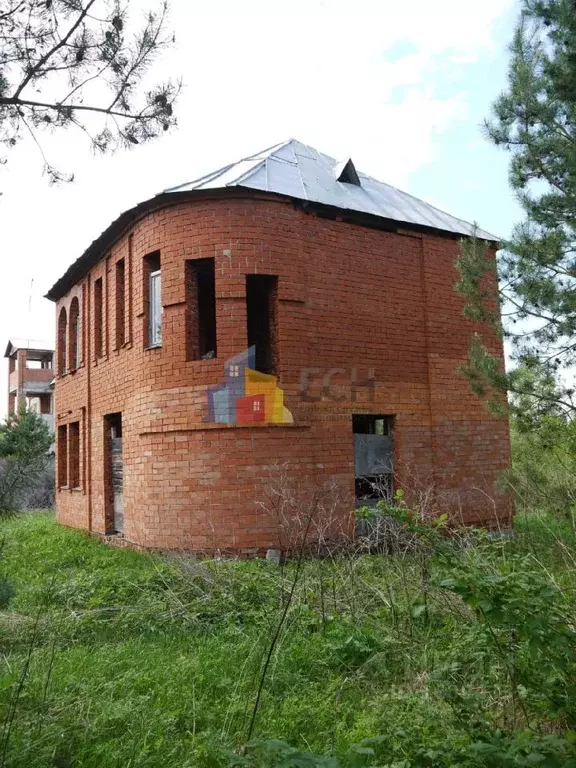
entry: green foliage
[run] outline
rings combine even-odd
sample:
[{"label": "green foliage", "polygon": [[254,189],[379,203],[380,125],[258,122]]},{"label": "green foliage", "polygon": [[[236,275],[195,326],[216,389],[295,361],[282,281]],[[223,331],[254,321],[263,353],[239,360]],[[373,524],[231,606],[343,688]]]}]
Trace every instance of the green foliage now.
[{"label": "green foliage", "polygon": [[377,508],[373,507],[364,506],[356,509],[355,512],[355,516],[356,520],[371,520],[378,516],[379,512],[378,512]]},{"label": "green foliage", "polygon": [[456,285],[457,291],[466,297],[465,315],[471,319],[480,322],[488,322],[498,327],[500,322],[500,313],[494,310],[498,307],[498,299],[495,289],[493,275],[495,266],[494,261],[489,252],[487,244],[475,236],[461,241],[460,253],[456,263],[459,274],[459,279]]},{"label": "green foliage", "polygon": [[539,711],[553,718],[563,718],[576,726],[576,697],[570,687],[576,673],[576,634],[570,620],[572,609],[566,595],[546,574],[535,568],[532,556],[511,555],[503,562],[490,562],[490,558],[461,560],[454,563],[449,577],[440,581],[439,586],[456,594],[474,611],[478,622],[470,625],[469,648],[477,647],[501,660],[509,675],[513,703],[521,708],[528,727]]},{"label": "green foliage", "polygon": [[[514,390],[511,399],[511,410],[516,426],[521,433],[526,434],[538,431],[544,436],[547,432],[546,442],[550,442],[550,429],[559,429],[562,433],[563,427],[569,423],[565,408],[569,403],[564,404],[554,374],[547,368],[540,365],[537,359],[525,360],[524,364],[517,367],[510,375]],[[569,397],[572,393],[566,393]]]},{"label": "green foliage", "polygon": [[0,425],[0,515],[6,516],[18,510],[21,495],[42,473],[48,463],[48,452],[52,442],[48,426],[41,416],[35,413],[24,411],[17,415],[11,414]]},{"label": "green foliage", "polygon": [[0,425],[0,459],[14,460],[24,464],[44,463],[52,441],[47,423],[40,415],[30,411],[25,411],[20,414],[11,414]]},{"label": "green foliage", "polygon": [[[499,258],[500,300],[506,315],[506,334],[512,341],[515,358],[520,365],[537,363],[554,381],[556,372],[575,364],[576,290],[574,263],[576,232],[576,17],[573,0],[522,0],[521,13],[512,43],[508,87],[495,103],[492,118],[485,126],[490,140],[510,153],[510,183],[525,212],[525,220],[517,225]],[[496,297],[487,292],[485,277],[492,266],[481,246],[474,242],[463,244],[459,265],[461,276],[458,288],[467,300],[467,314],[477,320],[489,322],[499,331],[499,320],[491,311]],[[523,377],[506,380],[488,361],[489,353],[480,356],[477,349],[466,372],[477,382],[482,379],[487,387],[500,391],[507,388],[514,392],[529,384]],[[553,388],[536,388],[536,395],[547,394],[571,419],[575,412],[571,389],[558,378]]]},{"label": "green foliage", "polygon": [[14,589],[12,585],[9,581],[2,579],[0,582],[0,610],[5,610],[8,606],[14,594]]},{"label": "green foliage", "polygon": [[400,497],[384,511],[394,514],[411,546],[392,556],[340,555],[324,560],[304,560],[264,684],[254,740],[246,744],[247,727],[266,653],[294,579],[295,562],[279,567],[267,561],[200,561],[184,556],[163,557],[106,547],[82,533],[57,526],[51,516],[37,513],[15,517],[4,524],[6,539],[0,575],[10,574],[16,590],[8,609],[0,611],[2,670],[0,678],[0,720],[4,736],[10,731],[4,764],[17,768],[138,766],[143,767],[322,766],[326,768],[575,765],[576,749],[572,730],[575,711],[575,611],[571,598],[575,585],[572,530],[543,515],[521,518],[514,539],[496,541],[478,531],[450,537],[444,515],[427,522]]},{"label": "green foliage", "polygon": [[548,407],[544,399],[518,398],[512,415],[511,430],[513,463],[511,469],[504,473],[500,481],[504,490],[513,491],[518,509],[544,509],[575,524],[576,502],[576,422],[568,420],[562,415],[558,415],[555,407]]},{"label": "green foliage", "polygon": [[502,394],[512,387],[511,374],[506,374],[499,359],[493,356],[484,345],[480,334],[474,333],[469,350],[467,362],[460,369],[460,373],[469,380],[472,391],[480,397],[487,398],[488,409],[495,415],[501,417],[505,411],[505,403]]}]

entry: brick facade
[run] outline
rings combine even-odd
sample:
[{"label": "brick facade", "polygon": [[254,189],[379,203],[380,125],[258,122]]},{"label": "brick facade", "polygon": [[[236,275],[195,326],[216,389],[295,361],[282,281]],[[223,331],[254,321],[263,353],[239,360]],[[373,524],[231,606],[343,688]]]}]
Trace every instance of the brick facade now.
[{"label": "brick facade", "polygon": [[35,349],[35,343],[30,340],[9,340],[5,355],[8,360],[8,413],[17,413],[23,408],[31,409],[44,416],[50,427],[52,427],[52,416],[53,394],[51,384],[55,374],[52,369],[53,359],[53,350],[49,345],[43,344]]},{"label": "brick facade", "polygon": [[[461,300],[453,290],[458,238],[438,233],[401,229],[386,231],[307,213],[283,198],[246,192],[227,195],[197,196],[146,213],[120,233],[99,261],[57,304],[57,317],[71,317],[72,302],[80,308],[77,362],[56,378],[57,441],[66,434],[67,451],[57,450],[58,462],[68,461],[67,472],[57,469],[57,477],[66,481],[56,494],[59,522],[104,534],[112,528],[107,414],[122,413],[124,530],[125,540],[141,546],[194,549],[259,549],[279,546],[278,522],[260,507],[278,464],[293,479],[314,488],[328,482],[340,488],[343,527],[348,528],[354,493],[352,413],[394,415],[394,454],[399,483],[408,489],[434,486],[437,504],[463,522],[509,523],[510,502],[494,490],[494,478],[510,462],[507,421],[492,418],[456,370],[467,355],[473,325],[463,318]],[[223,380],[225,361],[247,348],[246,277],[247,273],[278,276],[275,327],[278,379],[294,424],[231,425],[206,423],[208,387]],[[217,358],[192,360],[189,328],[195,321],[186,261],[215,258]],[[147,258],[159,253],[162,278],[162,347],[147,349]],[[71,428],[80,457],[69,456]],[[304,396],[301,391],[302,370],[310,383]],[[322,379],[331,371],[330,391],[323,390]],[[502,355],[501,341],[492,339],[493,352]],[[71,471],[79,484],[69,488]],[[355,380],[356,402],[351,400]]]}]

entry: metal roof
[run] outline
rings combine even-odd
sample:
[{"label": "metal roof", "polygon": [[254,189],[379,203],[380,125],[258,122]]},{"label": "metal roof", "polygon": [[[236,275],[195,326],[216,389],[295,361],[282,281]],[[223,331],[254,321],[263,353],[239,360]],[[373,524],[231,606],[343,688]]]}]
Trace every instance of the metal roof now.
[{"label": "metal roof", "polygon": [[[372,215],[408,224],[414,224],[469,236],[474,234],[474,225],[454,217],[429,204],[355,169],[350,158],[340,162],[294,139],[290,139],[200,178],[165,190],[165,193],[187,192],[228,187],[241,187],[289,196],[293,198]],[[356,174],[360,183],[337,181],[345,167],[352,171],[351,179]],[[483,239],[497,242],[499,238],[477,227],[476,235]]]},{"label": "metal roof", "polygon": [[19,350],[28,350],[38,352],[54,353],[55,348],[54,343],[46,340],[23,339],[19,338],[11,338],[8,341],[4,357],[9,357],[16,353]]},{"label": "metal roof", "polygon": [[338,209],[350,212],[349,218],[365,224],[381,221],[384,227],[391,221],[413,227],[436,230],[455,236],[475,234],[482,239],[498,243],[499,238],[469,223],[454,217],[408,194],[358,171],[349,157],[340,162],[294,139],[290,139],[197,179],[166,190],[124,212],[97,237],[51,288],[45,296],[55,302],[66,294],[104,255],[106,250],[136,221],[147,213],[198,196],[208,195],[212,196],[241,195],[244,190],[255,190],[302,202],[302,206],[315,204],[328,210]]}]

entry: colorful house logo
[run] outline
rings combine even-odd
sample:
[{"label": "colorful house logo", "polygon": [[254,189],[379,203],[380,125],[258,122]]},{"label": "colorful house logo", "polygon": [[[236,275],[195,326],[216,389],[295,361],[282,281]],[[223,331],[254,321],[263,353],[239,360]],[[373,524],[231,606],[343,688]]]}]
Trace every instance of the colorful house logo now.
[{"label": "colorful house logo", "polygon": [[208,389],[208,421],[212,422],[241,424],[269,422],[276,423],[292,423],[293,419],[291,412],[284,406],[283,391],[277,384],[277,380],[275,376],[262,373],[254,369],[255,363],[255,345],[229,360],[225,363],[225,381]]}]

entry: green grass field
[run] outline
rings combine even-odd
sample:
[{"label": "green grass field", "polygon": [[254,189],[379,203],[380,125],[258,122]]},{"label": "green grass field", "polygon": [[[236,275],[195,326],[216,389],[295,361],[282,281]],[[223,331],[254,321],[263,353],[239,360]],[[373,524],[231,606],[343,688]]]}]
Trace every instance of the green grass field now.
[{"label": "green grass field", "polygon": [[[264,680],[252,740],[281,739],[298,750],[336,758],[344,765],[576,765],[572,743],[572,669],[574,561],[572,536],[567,528],[542,515],[520,519],[515,540],[492,542],[483,539],[439,546],[434,552],[307,561],[302,568]],[[242,758],[265,658],[294,580],[296,564],[281,568],[267,561],[199,561],[183,556],[167,558],[107,547],[83,533],[59,527],[50,513],[31,513],[2,523],[5,539],[0,568],[15,592],[0,614],[2,657],[0,696],[2,732],[0,767],[141,766],[321,765],[306,757],[257,751]],[[492,744],[507,739],[498,759],[476,754],[478,743]],[[532,753],[561,762],[520,762]],[[349,749],[370,737],[380,737],[373,745]],[[517,762],[503,760],[505,747]],[[549,650],[558,634],[559,652]],[[532,747],[518,747],[519,738]]]}]

